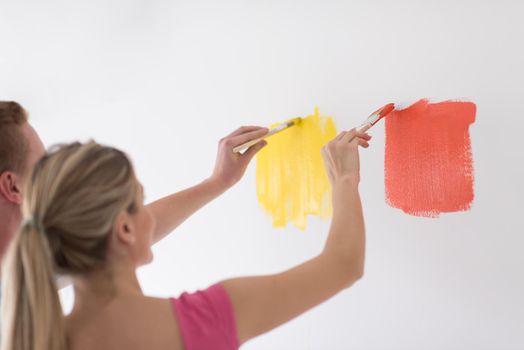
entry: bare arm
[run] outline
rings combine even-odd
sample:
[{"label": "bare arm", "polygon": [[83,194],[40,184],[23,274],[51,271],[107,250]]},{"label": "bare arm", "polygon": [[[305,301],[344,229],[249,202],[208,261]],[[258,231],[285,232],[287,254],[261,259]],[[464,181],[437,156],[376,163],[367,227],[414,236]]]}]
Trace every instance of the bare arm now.
[{"label": "bare arm", "polygon": [[251,146],[243,155],[232,151],[234,147],[244,143],[263,136],[268,132],[267,128],[252,126],[244,126],[236,130],[219,141],[217,157],[213,174],[207,179],[199,184],[163,198],[151,203],[147,206],[156,221],[156,228],[154,234],[154,242],[158,242],[172,231],[198,210],[231,187],[241,179],[250,161],[254,156],[266,143],[263,141]]},{"label": "bare arm", "polygon": [[[234,306],[239,340],[243,343],[256,336],[264,333],[292,319],[328,299],[342,290],[349,287],[363,275],[365,240],[364,223],[358,187],[358,143],[367,148],[368,135],[357,135],[353,132],[345,138],[340,135],[326,147],[324,156],[333,188],[333,198],[334,214],[326,244],[321,254],[293,268],[275,275],[238,278],[223,281],[222,285],[227,291]],[[342,160],[345,164],[336,164]],[[333,147],[340,147],[336,151]],[[349,164],[349,170],[345,168]]]},{"label": "bare arm", "polygon": [[365,255],[365,228],[362,209],[361,202],[358,190],[358,185],[353,178],[341,178],[334,186],[333,192],[334,212],[329,235],[328,235],[324,249],[325,252],[341,257],[351,268],[356,270],[358,276],[363,275]]},{"label": "bare arm", "polygon": [[206,180],[194,186],[168,196],[162,198],[147,205],[150,211],[156,220],[156,225],[154,235],[154,242],[157,242],[163,238],[181,224],[189,217],[201,208],[224,192],[226,190],[216,182],[211,179]]}]

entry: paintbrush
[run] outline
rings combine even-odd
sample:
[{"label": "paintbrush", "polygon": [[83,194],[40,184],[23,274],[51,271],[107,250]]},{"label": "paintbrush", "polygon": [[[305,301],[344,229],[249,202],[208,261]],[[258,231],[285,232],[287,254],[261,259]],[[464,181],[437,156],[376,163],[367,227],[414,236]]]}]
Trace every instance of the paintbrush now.
[{"label": "paintbrush", "polygon": [[388,115],[390,113],[395,109],[395,104],[393,103],[389,103],[369,115],[365,122],[358,127],[356,129],[357,132],[362,133],[366,132],[368,130],[373,126],[381,119]]},{"label": "paintbrush", "polygon": [[235,152],[239,153],[244,150],[256,144],[266,138],[282,131],[292,126],[300,124],[302,118],[298,117],[299,118],[294,118],[282,123],[275,127],[270,129],[268,133],[264,136],[247,142],[233,148],[233,152]]},{"label": "paintbrush", "polygon": [[[302,118],[298,117],[298,118],[291,119],[269,130],[269,132],[265,136],[252,140],[240,145],[233,148],[233,152],[239,153],[244,150],[256,144],[266,138],[284,130],[292,126],[297,125],[301,122]],[[364,133],[377,123],[378,121],[386,116],[395,109],[395,103],[389,103],[369,115],[365,122],[356,129],[358,133]]]}]

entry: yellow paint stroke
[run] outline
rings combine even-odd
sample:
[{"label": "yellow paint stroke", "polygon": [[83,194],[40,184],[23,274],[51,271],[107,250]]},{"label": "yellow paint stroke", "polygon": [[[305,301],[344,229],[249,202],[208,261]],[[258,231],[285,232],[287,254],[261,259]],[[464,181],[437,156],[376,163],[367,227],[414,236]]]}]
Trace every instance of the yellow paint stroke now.
[{"label": "yellow paint stroke", "polygon": [[[273,227],[285,227],[290,220],[300,230],[305,230],[308,214],[319,215],[323,218],[328,218],[332,216],[331,187],[324,166],[321,154],[321,148],[337,134],[336,127],[331,117],[321,117],[316,107],[314,114],[306,117],[298,124],[268,138],[268,144],[257,155],[256,185],[258,201],[264,209],[273,217]],[[269,127],[275,127],[278,123]]]}]

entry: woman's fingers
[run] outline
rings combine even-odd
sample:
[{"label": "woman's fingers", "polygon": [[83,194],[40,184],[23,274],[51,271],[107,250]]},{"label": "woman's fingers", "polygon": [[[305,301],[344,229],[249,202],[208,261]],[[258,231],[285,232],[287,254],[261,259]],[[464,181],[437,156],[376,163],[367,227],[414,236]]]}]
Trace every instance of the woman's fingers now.
[{"label": "woman's fingers", "polygon": [[248,161],[249,162],[254,156],[259,151],[268,144],[266,140],[261,140],[261,141],[250,147],[241,155],[242,159],[247,159]]},{"label": "woman's fingers", "polygon": [[350,142],[357,134],[356,129],[354,128],[350,130],[345,132],[343,136],[338,140],[341,142]]},{"label": "woman's fingers", "polygon": [[351,129],[350,131],[346,132],[342,138],[339,140],[342,142],[350,142],[356,137],[358,137],[367,141],[368,141],[371,139],[371,135],[364,133],[357,132],[355,129]]},{"label": "woman's fingers", "polygon": [[360,134],[359,137],[368,141],[371,140],[372,136],[367,133],[362,133],[364,134]]},{"label": "woman's fingers", "polygon": [[266,129],[268,128],[257,126],[243,126],[235,130],[227,136],[225,137],[230,137],[235,136],[248,132],[255,131],[261,129]]},{"label": "woman's fingers", "polygon": [[347,132],[348,131],[343,131],[341,132],[336,136],[334,140],[337,141],[338,141],[344,137],[344,136]]},{"label": "woman's fingers", "polygon": [[327,170],[330,181],[332,182],[334,178],[333,172],[331,166],[331,160],[327,147],[326,148],[325,146],[321,148],[321,153],[324,163],[324,165]]},{"label": "woman's fingers", "polygon": [[362,148],[367,148],[369,147],[369,143],[365,140],[361,138],[359,138],[358,141],[359,146],[364,147]]},{"label": "woman's fingers", "polygon": [[269,130],[266,128],[259,128],[252,131],[248,131],[237,135],[231,136],[229,136],[224,139],[228,147],[235,147],[252,140],[262,137],[267,134]]}]

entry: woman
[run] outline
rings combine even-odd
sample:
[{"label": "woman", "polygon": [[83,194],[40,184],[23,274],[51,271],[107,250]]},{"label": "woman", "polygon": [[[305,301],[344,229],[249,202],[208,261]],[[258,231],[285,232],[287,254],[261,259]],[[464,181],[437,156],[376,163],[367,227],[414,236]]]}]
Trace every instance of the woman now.
[{"label": "woman", "polygon": [[[368,148],[369,134],[358,134],[354,130],[340,134],[321,150],[333,189],[334,212],[330,230],[323,252],[316,257],[289,270],[275,275],[235,278],[215,284],[205,290],[170,299],[151,298],[143,295],[136,276],[136,268],[151,261],[151,245],[166,229],[157,227],[153,212],[159,208],[143,205],[143,190],[126,155],[118,150],[91,142],[86,144],[74,143],[53,150],[36,164],[26,187],[23,204],[24,224],[9,249],[3,271],[2,330],[2,350],[132,349],[235,349],[245,342],[286,322],[350,286],[362,276],[364,264],[364,225],[358,189],[359,177],[358,145]],[[226,187],[238,181],[252,156],[264,143],[254,146],[248,155],[233,154],[233,147],[266,132],[260,128],[242,128],[220,141],[219,156],[212,179]],[[55,280],[55,274],[72,276],[76,300],[71,315],[63,317]]]}]

